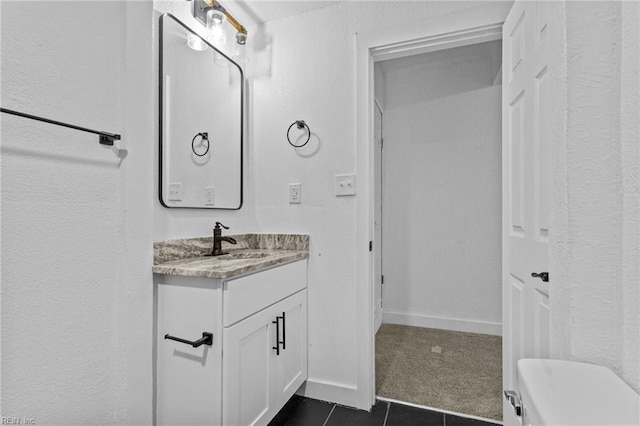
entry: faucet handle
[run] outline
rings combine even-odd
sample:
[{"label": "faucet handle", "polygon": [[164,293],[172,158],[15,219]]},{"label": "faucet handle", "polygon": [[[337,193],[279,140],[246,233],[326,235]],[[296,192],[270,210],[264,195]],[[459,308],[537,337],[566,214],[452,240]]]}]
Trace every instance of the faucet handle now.
[{"label": "faucet handle", "polygon": [[219,222],[216,222],[215,224],[215,228],[220,229],[220,227],[221,227],[228,230],[230,228],[226,226]]}]

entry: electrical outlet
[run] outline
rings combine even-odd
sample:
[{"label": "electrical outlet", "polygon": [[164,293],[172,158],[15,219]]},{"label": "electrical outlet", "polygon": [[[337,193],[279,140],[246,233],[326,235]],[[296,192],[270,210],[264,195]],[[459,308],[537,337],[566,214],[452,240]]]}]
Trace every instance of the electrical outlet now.
[{"label": "electrical outlet", "polygon": [[171,183],[173,184],[169,184],[169,189],[168,200],[171,201],[181,201],[182,199],[182,184],[180,183]]},{"label": "electrical outlet", "polygon": [[299,183],[292,183],[290,184],[289,185],[289,204],[300,204],[301,202],[301,184]]},{"label": "electrical outlet", "polygon": [[206,187],[205,190],[205,205],[210,206],[214,206],[215,204],[215,187]]},{"label": "electrical outlet", "polygon": [[356,194],[356,175],[335,175],[336,182],[335,183],[335,192],[336,196],[348,196]]}]

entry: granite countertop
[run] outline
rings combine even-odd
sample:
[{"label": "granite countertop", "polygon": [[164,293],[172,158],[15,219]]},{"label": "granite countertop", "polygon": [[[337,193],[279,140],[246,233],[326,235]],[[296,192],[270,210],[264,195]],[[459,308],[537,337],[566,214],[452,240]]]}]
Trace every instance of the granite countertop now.
[{"label": "granite countertop", "polygon": [[212,251],[212,237],[201,237],[154,242],[154,257],[153,272],[160,274],[201,277],[219,279],[226,279],[306,258],[308,258],[309,236],[305,234],[242,234],[240,235],[227,235],[237,240],[236,246],[222,241],[222,249],[230,254],[221,256],[204,256]]}]

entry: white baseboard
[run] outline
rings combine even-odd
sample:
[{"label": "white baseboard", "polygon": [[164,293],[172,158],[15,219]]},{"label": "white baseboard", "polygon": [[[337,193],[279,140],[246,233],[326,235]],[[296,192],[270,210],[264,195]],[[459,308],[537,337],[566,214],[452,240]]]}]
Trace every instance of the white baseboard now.
[{"label": "white baseboard", "polygon": [[296,394],[302,396],[338,404],[350,407],[357,407],[357,390],[355,386],[349,386],[344,384],[325,382],[312,379],[308,379],[298,390]]},{"label": "white baseboard", "polygon": [[417,314],[390,312],[385,311],[383,321],[385,323],[422,327],[465,332],[494,335],[498,336],[502,336],[502,324],[500,323],[442,317],[429,316]]},{"label": "white baseboard", "polygon": [[374,324],[374,335],[377,333],[383,321],[383,315],[384,313],[382,309],[376,309]]}]

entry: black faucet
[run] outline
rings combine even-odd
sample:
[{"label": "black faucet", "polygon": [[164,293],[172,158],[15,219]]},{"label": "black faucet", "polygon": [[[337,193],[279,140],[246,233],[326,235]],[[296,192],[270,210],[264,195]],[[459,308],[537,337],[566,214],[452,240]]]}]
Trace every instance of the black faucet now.
[{"label": "black faucet", "polygon": [[220,234],[222,234],[222,228],[227,229],[230,229],[219,222],[216,222],[215,226],[213,230],[213,250],[210,256],[217,256],[227,254],[227,252],[223,252],[221,246],[221,242],[225,241],[232,244],[237,244],[237,242],[234,238],[228,237],[224,237]]}]

